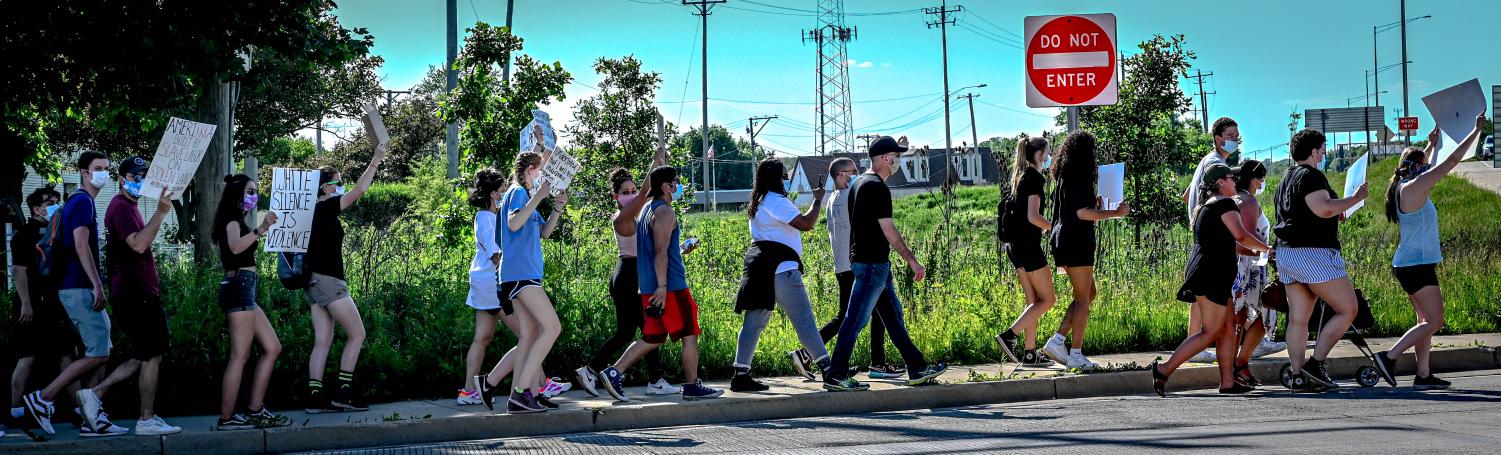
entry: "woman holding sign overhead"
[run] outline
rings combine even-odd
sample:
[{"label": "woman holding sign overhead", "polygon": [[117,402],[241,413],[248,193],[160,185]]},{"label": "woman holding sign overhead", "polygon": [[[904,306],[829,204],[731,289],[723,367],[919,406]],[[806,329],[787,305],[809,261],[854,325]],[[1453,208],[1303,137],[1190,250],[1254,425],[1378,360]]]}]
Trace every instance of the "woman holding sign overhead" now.
[{"label": "woman holding sign overhead", "polygon": [[[257,184],[244,174],[225,176],[225,189],[217,206],[212,234],[218,248],[224,277],[220,285],[218,304],[228,323],[230,344],[230,357],[223,376],[220,414],[216,430],[242,430],[290,425],[290,418],[273,414],[264,408],[265,396],[275,362],[282,349],[276,333],[262,309],[256,305],[257,273],[255,257],[258,242],[279,219],[274,212],[269,212],[254,230],[245,221],[246,216],[255,210],[258,199]],[[245,365],[248,361],[253,343],[258,343],[263,351],[254,370],[247,413],[237,413],[237,404]]]},{"label": "woman holding sign overhead", "polygon": [[1395,358],[1410,348],[1414,348],[1417,365],[1413,387],[1420,390],[1445,389],[1451,384],[1430,374],[1429,357],[1432,338],[1444,325],[1444,303],[1435,269],[1442,260],[1436,207],[1429,196],[1439,180],[1453,170],[1469,150],[1473,150],[1484,125],[1483,112],[1476,120],[1475,127],[1443,161],[1435,165],[1427,158],[1434,156],[1440,132],[1436,129],[1430,133],[1426,151],[1410,147],[1405,150],[1389,184],[1385,209],[1387,220],[1399,224],[1399,242],[1392,261],[1392,270],[1415,309],[1418,321],[1387,351],[1377,353],[1375,362],[1379,373],[1390,385],[1395,386]]},{"label": "woman holding sign overhead", "polygon": [[[543,268],[542,239],[549,237],[557,226],[562,212],[566,207],[568,195],[561,192],[553,198],[554,210],[545,221],[536,209],[552,190],[551,182],[542,182],[541,170],[545,157],[535,152],[523,152],[516,157],[513,173],[513,183],[502,196],[499,216],[501,223],[500,298],[510,300],[519,325],[518,344],[515,349],[515,372],[512,377],[513,389],[509,394],[507,410],[512,414],[543,412],[552,404],[535,392],[546,379],[541,366],[561,330],[556,313],[542,286]],[[497,370],[478,386],[484,401],[488,402],[493,393],[491,389],[498,385]]]},{"label": "woman holding sign overhead", "polygon": [[[1097,248],[1094,224],[1099,221],[1122,217],[1128,214],[1129,206],[1124,200],[1116,209],[1105,210],[1095,192],[1097,176],[1096,153],[1096,138],[1088,132],[1077,131],[1068,135],[1053,161],[1052,175],[1057,183],[1053,198],[1054,211],[1051,244],[1055,265],[1067,273],[1073,289],[1073,296],[1058,330],[1043,348],[1044,354],[1072,369],[1091,369],[1097,366],[1081,353],[1091,305],[1096,295],[1095,280],[1093,270]],[[1071,347],[1065,349],[1065,336],[1071,336]]]},{"label": "woman holding sign overhead", "polygon": [[[353,189],[346,193],[338,170],[330,167],[320,168],[318,198],[315,206],[307,251],[304,262],[310,277],[306,289],[314,332],[314,345],[309,358],[308,400],[306,408],[308,412],[363,411],[369,409],[359,398],[354,385],[354,371],[365,337],[363,321],[347,286],[343,259],[344,232],[339,216],[368,190],[387,151],[387,142],[376,143],[374,155]],[[346,337],[339,363],[338,381],[332,394],[325,392],[322,380],[333,338],[334,322],[344,330]]]}]

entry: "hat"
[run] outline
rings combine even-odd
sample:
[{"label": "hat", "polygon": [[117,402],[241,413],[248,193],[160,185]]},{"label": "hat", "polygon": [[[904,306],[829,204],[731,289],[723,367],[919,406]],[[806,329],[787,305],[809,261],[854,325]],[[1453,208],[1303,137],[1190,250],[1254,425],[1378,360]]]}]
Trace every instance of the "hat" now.
[{"label": "hat", "polygon": [[1233,176],[1236,172],[1236,170],[1224,164],[1217,163],[1212,165],[1205,170],[1203,178],[1205,182],[1211,182],[1227,176]]},{"label": "hat", "polygon": [[145,158],[138,156],[132,156],[121,161],[118,166],[118,171],[119,175],[126,176],[146,172],[149,166],[149,162]]},{"label": "hat", "polygon": [[900,143],[896,140],[889,136],[882,136],[869,146],[868,151],[868,156],[872,158],[889,153],[899,153],[908,150],[907,146]]}]

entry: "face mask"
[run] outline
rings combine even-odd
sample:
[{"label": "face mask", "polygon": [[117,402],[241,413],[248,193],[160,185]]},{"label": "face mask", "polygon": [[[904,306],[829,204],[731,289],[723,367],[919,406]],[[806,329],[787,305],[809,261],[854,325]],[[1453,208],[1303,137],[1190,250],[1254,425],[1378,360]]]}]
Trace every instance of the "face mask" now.
[{"label": "face mask", "polygon": [[109,173],[106,171],[92,171],[90,178],[90,183],[97,188],[101,188],[109,182]]},{"label": "face mask", "polygon": [[345,187],[341,185],[340,185],[336,187],[335,191],[334,196],[341,196],[346,193],[345,192]]},{"label": "face mask", "polygon": [[1262,183],[1257,189],[1254,194],[1258,196],[1264,193],[1265,191],[1265,183]]},{"label": "face mask", "polygon": [[682,197],[684,190],[683,186],[680,184],[675,185],[676,188],[673,194],[673,199],[678,200]]},{"label": "face mask", "polygon": [[1046,170],[1050,168],[1053,160],[1051,155],[1046,155],[1042,164],[1042,168]]},{"label": "face mask", "polygon": [[54,214],[60,210],[61,205],[55,204],[50,206],[45,209],[44,218],[45,219],[50,221]]},{"label": "face mask", "polygon": [[1425,164],[1415,168],[1409,176],[1414,178],[1426,172],[1431,169],[1431,165]]},{"label": "face mask", "polygon": [[126,180],[122,185],[127,194],[132,197],[139,198],[141,194],[141,182]]},{"label": "face mask", "polygon": [[632,194],[626,195],[616,194],[615,199],[621,206],[628,205],[639,195],[637,194]]},{"label": "face mask", "polygon": [[1327,163],[1327,152],[1321,152],[1321,158],[1316,168],[1321,171],[1325,171],[1325,167]]},{"label": "face mask", "polygon": [[1234,154],[1238,149],[1238,141],[1234,140],[1225,140],[1222,148],[1226,153]]},{"label": "face mask", "polygon": [[242,204],[242,209],[247,212],[255,209],[258,201],[258,195],[254,194],[249,195],[245,195]]}]

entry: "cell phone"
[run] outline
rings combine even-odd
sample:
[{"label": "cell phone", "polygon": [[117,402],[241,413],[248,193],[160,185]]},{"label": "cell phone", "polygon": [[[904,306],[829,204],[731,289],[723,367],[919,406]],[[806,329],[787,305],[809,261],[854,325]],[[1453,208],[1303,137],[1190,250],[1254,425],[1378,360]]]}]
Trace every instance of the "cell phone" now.
[{"label": "cell phone", "polygon": [[664,312],[662,308],[654,305],[651,305],[646,307],[644,311],[646,316],[659,319],[662,318]]}]

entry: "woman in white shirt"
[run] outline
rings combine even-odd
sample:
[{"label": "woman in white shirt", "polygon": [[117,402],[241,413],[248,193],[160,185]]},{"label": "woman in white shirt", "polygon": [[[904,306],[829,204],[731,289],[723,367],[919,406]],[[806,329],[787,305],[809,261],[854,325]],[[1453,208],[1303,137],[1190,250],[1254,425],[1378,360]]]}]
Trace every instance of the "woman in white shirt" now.
[{"label": "woman in white shirt", "polygon": [[465,358],[466,364],[465,385],[455,400],[458,405],[482,405],[482,398],[474,383],[483,362],[485,352],[493,338],[498,320],[504,311],[507,327],[515,323],[507,301],[499,298],[497,285],[500,250],[495,234],[497,205],[506,177],[492,167],[477,172],[468,199],[469,204],[477,208],[474,225],[476,251],[469,269],[469,292],[466,304],[475,310],[475,334]]}]

